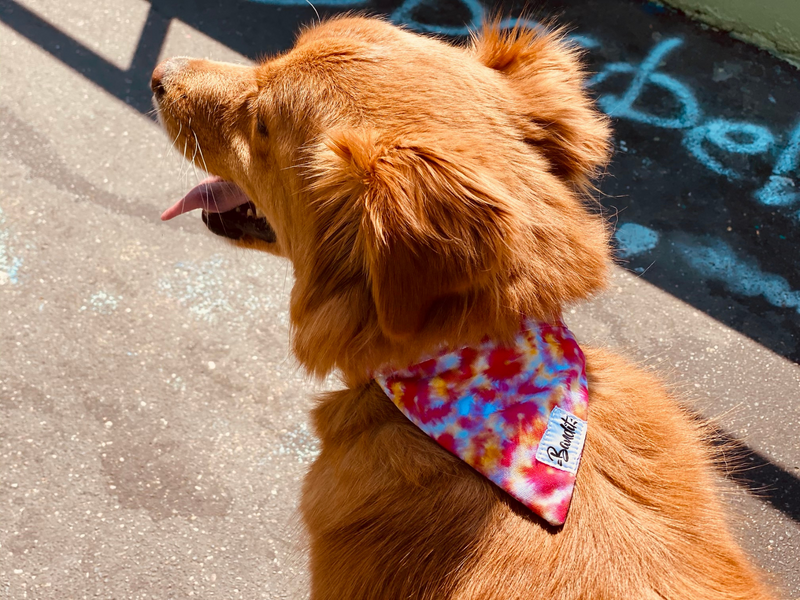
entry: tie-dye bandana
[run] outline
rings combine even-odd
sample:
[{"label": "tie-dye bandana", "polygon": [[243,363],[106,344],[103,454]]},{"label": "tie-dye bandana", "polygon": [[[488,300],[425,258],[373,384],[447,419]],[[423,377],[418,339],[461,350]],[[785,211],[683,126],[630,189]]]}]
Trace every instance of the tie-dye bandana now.
[{"label": "tie-dye bandana", "polygon": [[380,372],[375,377],[388,396],[411,421],[440,444],[553,525],[563,525],[568,512],[586,432],[588,394],[584,356],[572,333],[563,325],[526,320],[512,345],[505,347],[487,339],[477,346],[448,351],[402,370]]}]

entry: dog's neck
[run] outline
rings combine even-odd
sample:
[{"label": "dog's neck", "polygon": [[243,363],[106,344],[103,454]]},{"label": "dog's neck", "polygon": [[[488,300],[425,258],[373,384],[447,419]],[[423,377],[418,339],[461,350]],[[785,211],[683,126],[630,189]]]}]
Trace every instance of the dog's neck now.
[{"label": "dog's neck", "polygon": [[405,369],[385,368],[373,374],[386,394],[411,421],[446,449],[474,468],[552,525],[563,525],[569,506],[585,435],[588,406],[588,393],[584,356],[572,333],[560,321],[555,324],[525,319],[510,344],[486,338],[479,343],[454,350],[444,349]]},{"label": "dog's neck", "polygon": [[[533,322],[555,324],[561,323],[558,313],[551,315],[538,315],[522,312],[487,308],[483,313],[475,309],[462,314],[449,311],[430,319],[428,324],[417,333],[403,340],[385,335],[375,321],[371,322],[354,335],[346,334],[339,336],[335,334],[330,346],[338,346],[334,362],[320,374],[326,375],[330,370],[337,369],[347,386],[353,388],[368,384],[371,380],[373,373],[394,369],[401,369],[424,360],[428,357],[439,354],[444,349],[452,349],[480,345],[484,339],[490,339],[499,344],[513,344],[520,329],[521,314],[528,314]],[[301,358],[306,367],[318,364]],[[295,334],[300,333],[300,329],[296,329]]]}]

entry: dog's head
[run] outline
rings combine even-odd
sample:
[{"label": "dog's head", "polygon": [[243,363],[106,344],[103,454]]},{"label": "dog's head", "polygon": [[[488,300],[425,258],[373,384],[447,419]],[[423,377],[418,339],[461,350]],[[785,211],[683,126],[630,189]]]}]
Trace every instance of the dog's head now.
[{"label": "dog's head", "polygon": [[240,246],[266,250],[291,259],[295,273],[291,310],[295,353],[310,370],[321,375],[337,365],[353,378],[385,362],[411,360],[440,344],[472,342],[487,334],[505,338],[518,329],[520,315],[546,319],[556,317],[564,304],[587,296],[603,285],[608,261],[607,235],[602,219],[584,206],[584,191],[608,156],[608,126],[588,98],[576,53],[558,33],[520,29],[506,32],[489,25],[464,48],[414,34],[377,19],[339,18],[304,31],[291,51],[252,67],[185,59],[170,59],[154,71],[153,86],[163,125],[189,159],[216,177],[165,214],[168,218],[191,208],[204,208],[204,219],[213,231],[235,239]]}]

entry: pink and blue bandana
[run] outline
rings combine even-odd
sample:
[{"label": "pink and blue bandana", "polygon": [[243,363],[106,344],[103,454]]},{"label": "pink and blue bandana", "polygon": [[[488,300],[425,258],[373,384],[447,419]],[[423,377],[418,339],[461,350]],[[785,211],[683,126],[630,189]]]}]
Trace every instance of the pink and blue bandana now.
[{"label": "pink and blue bandana", "polygon": [[448,351],[401,370],[383,371],[374,376],[388,396],[410,420],[443,447],[478,471],[552,525],[562,525],[567,516],[585,438],[588,412],[588,391],[584,356],[572,333],[564,325],[525,320],[512,345],[502,346],[486,338],[477,346]]}]

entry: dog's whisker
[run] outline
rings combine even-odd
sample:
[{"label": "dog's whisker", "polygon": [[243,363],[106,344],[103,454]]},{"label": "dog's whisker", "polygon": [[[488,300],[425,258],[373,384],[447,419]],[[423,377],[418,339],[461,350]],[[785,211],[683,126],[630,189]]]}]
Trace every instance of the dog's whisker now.
[{"label": "dog's whisker", "polygon": [[[196,133],[192,130],[194,136],[196,149],[199,153],[203,166],[204,171],[208,173],[207,163],[203,154],[202,148]],[[209,185],[208,190],[211,196],[211,199],[214,204],[216,211],[219,212],[219,203],[216,198],[215,190],[213,185]],[[227,235],[227,230],[224,219],[220,219],[220,223],[224,234]]]},{"label": "dog's whisker", "polygon": [[[188,175],[189,165],[185,163],[185,166],[182,166],[181,175],[182,179],[186,180],[186,176]],[[187,155],[188,145],[188,138],[184,136],[184,142],[183,155],[185,159]],[[186,163],[186,161],[183,162]]]},{"label": "dog's whisker", "polygon": [[182,130],[182,122],[179,122],[179,129],[177,133],[172,141],[171,145],[172,149],[177,151],[176,145],[178,140],[180,137]]},{"label": "dog's whisker", "polygon": [[[195,180],[195,184],[200,184],[201,179],[198,173],[196,161],[195,160],[198,154],[198,150],[197,143],[195,142],[192,156],[189,161]],[[191,123],[189,123],[189,130],[192,134],[197,141],[197,137],[195,133],[191,128]]]},{"label": "dog's whisker", "polygon": [[[182,129],[182,125],[180,123],[178,133],[173,137],[175,138],[165,140],[165,154],[172,156],[180,152],[177,145]],[[185,161],[181,160],[177,165],[176,172],[177,170],[176,176],[181,184],[181,174],[184,168]]]},{"label": "dog's whisker", "polygon": [[653,260],[641,273],[637,273],[637,278],[643,278],[643,277],[651,267],[655,264],[656,260]]},{"label": "dog's whisker", "polygon": [[318,23],[321,23],[321,18],[319,13],[316,8],[311,2],[310,0],[306,0],[307,4],[308,4],[311,6],[315,13],[316,14]]}]

